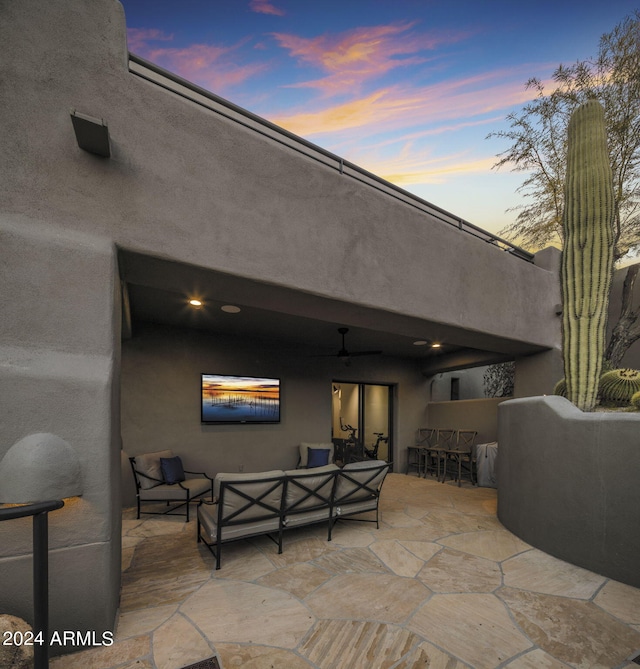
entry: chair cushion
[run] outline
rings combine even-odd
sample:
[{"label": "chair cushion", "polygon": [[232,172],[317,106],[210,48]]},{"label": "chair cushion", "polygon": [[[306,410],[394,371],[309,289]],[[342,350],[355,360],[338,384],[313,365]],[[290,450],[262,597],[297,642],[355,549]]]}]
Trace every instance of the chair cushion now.
[{"label": "chair cushion", "polygon": [[[231,541],[245,537],[279,531],[280,518],[266,518],[244,523],[238,525],[222,526],[221,537],[222,541]],[[201,528],[205,535],[208,543],[217,543],[217,524],[218,504],[212,505],[205,504],[198,507],[198,517],[201,523]]]},{"label": "chair cushion", "polygon": [[[138,476],[141,489],[150,489],[162,483],[163,479],[160,462],[160,458],[170,458],[174,456],[171,450],[165,450],[161,451],[135,456],[135,469],[142,475]],[[147,478],[147,476],[157,479],[157,481]]]},{"label": "chair cushion", "polygon": [[214,481],[214,496],[217,500],[220,496],[220,485],[222,481],[242,482],[247,481],[253,481],[259,479],[272,479],[282,477],[284,476],[284,470],[270,470],[263,472],[254,472],[232,473],[223,472],[216,474]]},{"label": "chair cushion", "polygon": [[150,489],[144,490],[140,490],[140,497],[141,501],[187,500],[205,494],[211,494],[211,483],[208,479],[198,478],[184,480],[179,484],[161,484]]},{"label": "chair cushion", "polygon": [[306,468],[308,465],[308,450],[318,449],[322,450],[327,449],[330,451],[329,455],[328,462],[333,462],[334,450],[334,444],[330,442],[326,443],[315,443],[303,442],[299,444],[300,458],[299,467]]},{"label": "chair cushion", "polygon": [[284,485],[284,473],[281,469],[266,472],[250,473],[220,473],[216,475],[214,482],[214,496],[222,506],[222,516],[223,522],[229,519],[234,523],[241,523],[279,516]]},{"label": "chair cushion", "polygon": [[307,454],[308,452],[307,468],[313,468],[325,466],[329,463],[330,449],[317,449],[308,449]]},{"label": "chair cushion", "polygon": [[182,462],[180,456],[175,456],[171,458],[160,458],[161,469],[164,481],[168,484],[174,484],[185,480],[185,475]]}]

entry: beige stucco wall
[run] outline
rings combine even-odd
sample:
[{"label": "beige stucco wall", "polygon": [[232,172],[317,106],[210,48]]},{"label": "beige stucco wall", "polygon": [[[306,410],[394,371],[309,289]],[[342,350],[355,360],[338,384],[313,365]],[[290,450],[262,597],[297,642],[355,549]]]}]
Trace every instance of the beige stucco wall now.
[{"label": "beige stucco wall", "polygon": [[[86,4],[77,0],[48,4],[27,0],[7,7],[5,43],[20,65],[7,70],[6,87],[13,91],[5,115],[4,154],[13,157],[2,173],[6,196],[3,207],[16,220],[45,218],[48,225],[108,238],[123,247],[396,312],[546,346],[553,346],[558,338],[549,301],[556,277],[412,208],[138,78],[128,73],[122,7],[114,0]],[[75,143],[69,115],[70,108],[108,121],[112,144],[113,158],[104,161],[80,150]]]},{"label": "beige stucco wall", "polygon": [[499,404],[509,398],[488,398],[480,399],[438,402],[430,402],[427,406],[427,421],[424,427],[447,429],[463,429],[476,430],[478,434],[476,440],[478,444],[496,441],[498,433],[498,416],[497,409]]}]

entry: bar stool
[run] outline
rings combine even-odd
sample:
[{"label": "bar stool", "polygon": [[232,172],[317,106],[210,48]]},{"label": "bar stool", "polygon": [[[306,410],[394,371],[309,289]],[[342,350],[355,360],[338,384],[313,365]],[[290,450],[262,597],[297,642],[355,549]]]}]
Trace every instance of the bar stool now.
[{"label": "bar stool", "polygon": [[424,478],[429,472],[432,476],[435,472],[438,480],[440,475],[440,458],[437,446],[438,440],[438,429],[434,428],[421,428],[418,432],[423,445]]}]

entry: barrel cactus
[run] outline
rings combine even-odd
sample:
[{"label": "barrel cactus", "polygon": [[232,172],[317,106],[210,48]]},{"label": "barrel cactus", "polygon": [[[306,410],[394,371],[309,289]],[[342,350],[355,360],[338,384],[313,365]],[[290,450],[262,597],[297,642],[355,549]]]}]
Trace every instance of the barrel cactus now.
[{"label": "barrel cactus", "polygon": [[631,406],[635,408],[636,410],[640,411],[640,391],[635,393],[632,397],[630,402]]},{"label": "barrel cactus", "polygon": [[607,147],[603,107],[593,98],[575,110],[569,124],[566,180],[565,185],[565,208],[563,216],[564,240],[561,273],[563,300],[563,351],[567,398],[584,411],[592,411],[595,407],[605,345],[605,334],[609,293],[613,264],[615,208],[612,174]]},{"label": "barrel cactus", "polygon": [[620,406],[625,406],[630,403],[634,395],[640,393],[640,371],[633,369],[617,369],[604,373],[600,379],[599,394],[603,404],[612,404]]},{"label": "barrel cactus", "polygon": [[554,387],[553,394],[558,396],[567,397],[567,391],[566,380],[563,378],[556,383]]}]

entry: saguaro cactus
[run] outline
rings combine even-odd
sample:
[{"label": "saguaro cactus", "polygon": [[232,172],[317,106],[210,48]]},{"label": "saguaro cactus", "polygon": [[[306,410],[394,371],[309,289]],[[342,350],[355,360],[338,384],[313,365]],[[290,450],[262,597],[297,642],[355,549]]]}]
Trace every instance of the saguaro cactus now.
[{"label": "saguaro cactus", "polygon": [[607,148],[603,108],[597,100],[590,100],[574,111],[569,124],[566,180],[565,184],[564,239],[561,273],[563,300],[563,345],[564,365],[568,399],[584,411],[592,411],[595,406],[605,344],[605,334],[610,284],[612,276],[615,208],[612,173]]}]

